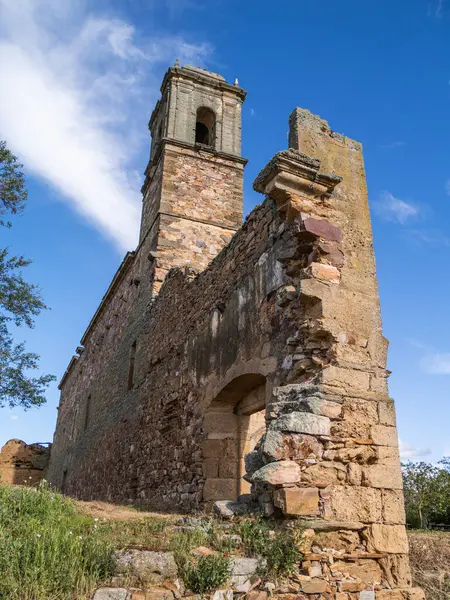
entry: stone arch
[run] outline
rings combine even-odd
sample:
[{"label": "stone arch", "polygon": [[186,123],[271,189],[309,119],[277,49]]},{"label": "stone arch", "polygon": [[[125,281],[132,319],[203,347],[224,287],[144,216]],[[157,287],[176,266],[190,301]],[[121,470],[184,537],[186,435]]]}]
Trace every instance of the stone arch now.
[{"label": "stone arch", "polygon": [[205,439],[202,445],[203,475],[205,479],[203,494],[203,500],[207,506],[218,500],[236,500],[242,495],[250,492],[250,484],[242,478],[245,473],[244,456],[252,451],[266,430],[265,414],[266,400],[266,376],[256,373],[249,373],[238,376],[222,388],[206,409],[204,415],[204,426]]},{"label": "stone arch", "polygon": [[216,127],[216,116],[214,111],[207,107],[203,106],[197,109],[195,131],[195,143],[215,147],[215,139],[216,135],[215,131]]}]

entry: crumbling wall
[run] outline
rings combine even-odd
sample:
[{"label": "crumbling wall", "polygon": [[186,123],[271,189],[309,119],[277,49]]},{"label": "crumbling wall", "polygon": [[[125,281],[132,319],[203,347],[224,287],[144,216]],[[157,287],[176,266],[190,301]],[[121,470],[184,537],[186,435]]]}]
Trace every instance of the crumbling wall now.
[{"label": "crumbling wall", "polygon": [[34,444],[28,445],[23,441],[16,439],[10,439],[2,448],[0,452],[0,483],[23,485],[32,485],[37,483],[42,479],[50,457],[50,448],[39,444]]},{"label": "crumbling wall", "polygon": [[[48,479],[69,493],[82,498],[101,498],[121,502],[144,502],[184,509],[201,508],[204,502],[223,498],[219,489],[204,499],[205,470],[203,445],[207,438],[204,421],[205,410],[221,391],[239,377],[243,377],[232,392],[235,406],[276,369],[277,335],[272,343],[275,290],[284,282],[282,270],[271,254],[279,223],[273,202],[269,200],[253,212],[228,246],[199,274],[188,269],[175,269],[168,273],[157,300],[150,302],[150,285],[142,278],[137,288],[132,282],[141,257],[138,253],[86,337],[84,350],[63,381],[61,400]],[[130,350],[133,340],[137,340],[133,386],[128,390],[128,373]],[[124,303],[119,300],[125,293],[127,313],[114,326],[114,315]],[[90,416],[86,420],[87,403]]]}]

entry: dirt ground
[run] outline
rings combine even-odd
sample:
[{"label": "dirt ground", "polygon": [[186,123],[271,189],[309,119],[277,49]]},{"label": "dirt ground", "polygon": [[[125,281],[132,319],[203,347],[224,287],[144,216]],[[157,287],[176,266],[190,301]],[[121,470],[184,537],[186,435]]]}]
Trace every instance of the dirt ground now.
[{"label": "dirt ground", "polygon": [[423,588],[427,595],[427,600],[450,600],[450,533],[445,532],[432,532],[412,531],[408,533],[410,548],[410,556],[412,573],[415,585]]}]

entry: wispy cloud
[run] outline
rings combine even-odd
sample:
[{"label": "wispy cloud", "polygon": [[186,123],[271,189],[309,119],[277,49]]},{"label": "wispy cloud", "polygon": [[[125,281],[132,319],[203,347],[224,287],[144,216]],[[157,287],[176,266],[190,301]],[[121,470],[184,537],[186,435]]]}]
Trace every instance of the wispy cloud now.
[{"label": "wispy cloud", "polygon": [[408,443],[404,443],[400,438],[399,442],[400,456],[402,460],[408,459],[424,457],[432,454],[431,449],[427,448],[422,448],[416,447]]},{"label": "wispy cloud", "polygon": [[[446,192],[450,197],[450,179],[446,182],[445,187]],[[450,82],[449,83],[450,85]]]},{"label": "wispy cloud", "polygon": [[431,353],[433,354],[428,354],[422,358],[421,362],[421,366],[424,371],[429,374],[436,375],[450,375],[450,353]]},{"label": "wispy cloud", "polygon": [[424,229],[425,230],[413,229],[408,229],[407,234],[408,238],[418,242],[435,246],[443,246],[450,247],[450,237],[446,235],[442,232],[438,230]]},{"label": "wispy cloud", "polygon": [[444,0],[438,0],[435,12],[435,17],[439,19],[442,18],[444,5]]},{"label": "wispy cloud", "polygon": [[374,204],[375,211],[378,215],[385,220],[397,222],[403,225],[408,221],[418,217],[420,211],[418,206],[408,203],[396,197],[391,193],[385,190]]},{"label": "wispy cloud", "polygon": [[380,148],[385,149],[393,149],[404,146],[406,142],[402,141],[395,141],[393,142],[384,144],[380,144]]},{"label": "wispy cloud", "polygon": [[11,415],[10,416],[10,420],[15,421],[19,419],[19,417],[17,415],[13,414]]},{"label": "wispy cloud", "polygon": [[192,62],[203,65],[213,51],[207,43],[193,44],[181,37],[156,35],[143,39],[130,23],[82,11],[82,3],[62,2],[58,0],[0,0],[2,19],[0,34],[0,106],[2,134],[14,152],[19,154],[27,169],[47,181],[81,215],[122,250],[132,248],[136,243],[140,213],[141,152],[147,152],[148,136],[146,129],[149,114],[159,94],[159,86],[162,69],[177,57],[183,62]]}]

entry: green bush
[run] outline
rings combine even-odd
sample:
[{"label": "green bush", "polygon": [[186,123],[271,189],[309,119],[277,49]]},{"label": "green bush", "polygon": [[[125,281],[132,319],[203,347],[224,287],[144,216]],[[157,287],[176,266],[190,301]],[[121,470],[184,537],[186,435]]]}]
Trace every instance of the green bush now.
[{"label": "green bush", "polygon": [[246,555],[260,558],[260,575],[265,578],[274,578],[291,573],[296,564],[302,559],[302,555],[295,542],[295,533],[286,531],[271,531],[269,523],[261,518],[246,520],[241,523],[239,531],[242,539],[244,548]]},{"label": "green bush", "polygon": [[245,520],[240,524],[239,533],[242,539],[244,548],[248,556],[256,557],[265,556],[268,548],[271,545],[272,539],[270,532],[270,528],[266,520],[260,518]]},{"label": "green bush", "polygon": [[93,519],[85,516],[77,515],[73,502],[51,490],[44,481],[38,488],[12,487],[0,484],[0,598],[11,600],[61,600],[88,597],[97,582],[111,574],[114,568],[113,547],[99,533]]},{"label": "green bush", "polygon": [[291,534],[284,532],[280,532],[275,535],[265,556],[266,562],[262,569],[262,574],[267,578],[277,578],[278,576],[287,575],[291,573],[298,562],[302,559],[302,555],[299,551]]},{"label": "green bush", "polygon": [[184,565],[183,574],[184,582],[188,589],[197,594],[203,594],[215,590],[225,583],[229,578],[231,574],[231,562],[227,555],[221,554],[202,556],[197,563],[189,562]]}]

